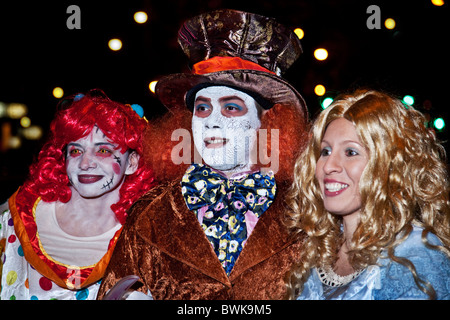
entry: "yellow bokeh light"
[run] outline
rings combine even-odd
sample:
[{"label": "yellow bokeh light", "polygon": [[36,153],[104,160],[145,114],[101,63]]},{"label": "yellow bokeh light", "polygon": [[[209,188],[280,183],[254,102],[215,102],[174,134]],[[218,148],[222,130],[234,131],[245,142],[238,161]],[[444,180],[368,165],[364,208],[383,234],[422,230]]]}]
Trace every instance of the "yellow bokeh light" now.
[{"label": "yellow bokeh light", "polygon": [[314,89],[315,94],[319,96],[323,96],[325,94],[326,90],[324,86],[320,84],[318,85],[316,85]]},{"label": "yellow bokeh light", "polygon": [[304,35],[304,31],[300,28],[296,28],[295,30],[294,28],[294,33],[296,34],[299,39],[303,39]]},{"label": "yellow bokeh light", "polygon": [[64,94],[64,93],[63,89],[59,87],[56,87],[54,88],[52,93],[55,98],[62,98]]},{"label": "yellow bokeh light", "polygon": [[39,140],[43,135],[43,129],[39,126],[35,125],[31,125],[30,127],[24,129],[22,134],[23,134],[24,137],[29,140]]},{"label": "yellow bokeh light", "polygon": [[385,26],[386,28],[391,30],[395,28],[396,24],[395,20],[391,18],[389,18],[385,20]]},{"label": "yellow bokeh light", "polygon": [[20,137],[16,136],[11,136],[9,139],[8,143],[8,147],[12,149],[19,149],[21,147],[22,143]]},{"label": "yellow bokeh light", "polygon": [[314,51],[314,57],[318,60],[322,61],[326,59],[327,59],[328,55],[328,51],[326,49],[322,48],[319,48]]},{"label": "yellow bokeh light", "polygon": [[432,4],[436,6],[442,6],[446,3],[442,0],[431,0]]},{"label": "yellow bokeh light", "polygon": [[31,125],[31,121],[29,117],[28,117],[25,116],[20,119],[20,123],[22,127],[27,128]]},{"label": "yellow bokeh light", "polygon": [[156,93],[155,92],[156,85],[158,81],[154,80],[156,81],[151,81],[149,84],[149,88],[152,93]]},{"label": "yellow bokeh light", "polygon": [[142,24],[148,21],[148,17],[147,13],[143,12],[144,11],[139,11],[134,14],[134,18],[135,22],[140,23],[138,24]]},{"label": "yellow bokeh light", "polygon": [[0,118],[6,116],[7,114],[7,104],[3,102],[0,101]]},{"label": "yellow bokeh light", "polygon": [[15,119],[19,119],[26,115],[28,111],[28,109],[26,105],[25,104],[17,103],[10,103],[7,108],[6,111],[6,113],[10,118]]},{"label": "yellow bokeh light", "polygon": [[109,48],[113,51],[117,51],[121,50],[122,46],[122,43],[120,39],[115,39],[117,38],[109,40],[108,44]]}]

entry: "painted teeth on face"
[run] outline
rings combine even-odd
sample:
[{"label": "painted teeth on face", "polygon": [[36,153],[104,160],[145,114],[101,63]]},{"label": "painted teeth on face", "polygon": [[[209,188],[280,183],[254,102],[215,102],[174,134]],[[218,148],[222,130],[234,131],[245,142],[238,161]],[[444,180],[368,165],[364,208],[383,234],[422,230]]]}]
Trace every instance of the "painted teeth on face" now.
[{"label": "painted teeth on face", "polygon": [[334,183],[328,183],[324,185],[326,186],[325,187],[328,191],[332,192],[336,192],[348,187],[349,186],[348,184]]},{"label": "painted teeth on face", "polygon": [[219,138],[212,138],[210,139],[205,139],[205,142],[209,144],[213,144],[215,143],[219,144],[223,143],[227,141],[227,139]]}]

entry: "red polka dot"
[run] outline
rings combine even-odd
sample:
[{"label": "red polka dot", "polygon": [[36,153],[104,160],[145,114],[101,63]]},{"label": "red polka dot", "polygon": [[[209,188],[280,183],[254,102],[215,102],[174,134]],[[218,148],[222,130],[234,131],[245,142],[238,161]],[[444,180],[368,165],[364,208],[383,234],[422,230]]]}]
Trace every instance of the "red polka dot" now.
[{"label": "red polka dot", "polygon": [[40,277],[39,283],[40,287],[45,291],[49,291],[52,287],[52,282],[48,279],[44,277],[42,277],[41,279]]},{"label": "red polka dot", "polygon": [[16,240],[16,236],[14,235],[10,235],[8,239],[9,244],[10,243],[14,243]]}]

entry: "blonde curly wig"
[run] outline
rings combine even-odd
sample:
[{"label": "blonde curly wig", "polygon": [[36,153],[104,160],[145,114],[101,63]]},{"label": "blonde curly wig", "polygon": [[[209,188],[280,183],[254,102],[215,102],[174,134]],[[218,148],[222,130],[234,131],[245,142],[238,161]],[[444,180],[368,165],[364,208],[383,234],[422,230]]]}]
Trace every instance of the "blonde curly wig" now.
[{"label": "blonde curly wig", "polygon": [[[359,225],[354,233],[350,243],[349,260],[355,271],[376,263],[383,249],[387,250],[389,258],[408,267],[412,273],[418,287],[431,298],[435,298],[435,292],[429,284],[419,278],[412,263],[408,259],[394,256],[394,248],[408,237],[414,224],[423,228],[422,239],[427,246],[450,255],[449,247],[450,243],[449,225],[450,215],[449,186],[445,150],[431,130],[425,127],[425,118],[421,113],[405,105],[399,100],[381,92],[370,90],[359,90],[353,93],[340,96],[325,110],[318,116],[312,128],[310,144],[296,162],[294,174],[295,179],[288,198],[290,210],[287,223],[292,233],[298,236],[307,235],[304,250],[298,263],[287,277],[289,298],[293,298],[300,293],[312,267],[334,266],[337,259],[337,253],[344,240],[341,230],[341,218],[328,212],[324,209],[321,192],[315,174],[316,163],[320,155],[320,144],[329,123],[338,118],[344,118],[353,123],[360,140],[369,152],[369,160],[360,179],[360,192],[362,205]],[[436,247],[427,243],[426,236],[430,231],[442,240],[443,246]]]}]

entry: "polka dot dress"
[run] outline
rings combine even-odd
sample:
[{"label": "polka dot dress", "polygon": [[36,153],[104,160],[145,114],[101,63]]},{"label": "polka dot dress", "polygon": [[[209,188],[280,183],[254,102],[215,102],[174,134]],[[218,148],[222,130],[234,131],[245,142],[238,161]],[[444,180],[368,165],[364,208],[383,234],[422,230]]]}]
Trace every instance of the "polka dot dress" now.
[{"label": "polka dot dress", "polygon": [[14,228],[13,220],[9,211],[0,212],[0,240],[5,238],[5,248],[1,255],[1,262],[3,266],[1,274],[1,289],[0,296],[1,300],[95,300],[100,285],[100,281],[86,288],[79,290],[69,290],[60,287],[50,280],[39,273],[26,261],[21,244],[15,233]]}]

